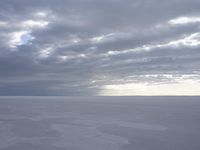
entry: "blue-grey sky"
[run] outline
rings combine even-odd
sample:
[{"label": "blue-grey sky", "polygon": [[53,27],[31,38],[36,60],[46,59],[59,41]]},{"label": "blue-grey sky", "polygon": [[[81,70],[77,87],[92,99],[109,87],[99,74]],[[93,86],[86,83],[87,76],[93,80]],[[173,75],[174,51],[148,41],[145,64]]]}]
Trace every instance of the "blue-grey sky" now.
[{"label": "blue-grey sky", "polygon": [[200,95],[200,0],[65,0],[0,0],[0,95]]}]

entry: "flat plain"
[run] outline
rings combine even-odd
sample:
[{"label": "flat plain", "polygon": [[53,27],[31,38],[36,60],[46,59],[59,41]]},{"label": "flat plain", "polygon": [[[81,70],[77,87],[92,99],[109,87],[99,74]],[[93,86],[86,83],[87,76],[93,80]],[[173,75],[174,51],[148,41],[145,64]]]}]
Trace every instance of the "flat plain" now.
[{"label": "flat plain", "polygon": [[160,97],[155,97],[0,97],[0,150],[200,150],[200,97]]}]

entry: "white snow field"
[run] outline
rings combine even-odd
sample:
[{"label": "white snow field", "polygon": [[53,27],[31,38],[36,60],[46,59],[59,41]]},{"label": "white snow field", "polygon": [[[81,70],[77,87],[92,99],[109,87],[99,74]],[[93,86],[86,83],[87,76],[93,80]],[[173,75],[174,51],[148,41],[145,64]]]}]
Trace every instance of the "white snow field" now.
[{"label": "white snow field", "polygon": [[200,97],[0,97],[0,150],[200,150]]}]

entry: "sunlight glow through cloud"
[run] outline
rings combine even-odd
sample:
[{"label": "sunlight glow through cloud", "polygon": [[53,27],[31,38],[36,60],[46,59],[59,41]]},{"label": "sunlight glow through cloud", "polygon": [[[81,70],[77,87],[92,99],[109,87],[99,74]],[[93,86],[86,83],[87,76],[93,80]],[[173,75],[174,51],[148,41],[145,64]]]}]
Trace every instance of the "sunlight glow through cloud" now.
[{"label": "sunlight glow through cloud", "polygon": [[187,79],[189,80],[186,80],[180,81],[176,83],[154,84],[151,85],[147,83],[134,83],[122,84],[118,84],[104,85],[99,93],[99,95],[104,95],[111,96],[115,95],[122,96],[141,95],[164,95],[200,95],[200,89],[199,91],[200,83],[200,82],[196,82],[198,81]]}]

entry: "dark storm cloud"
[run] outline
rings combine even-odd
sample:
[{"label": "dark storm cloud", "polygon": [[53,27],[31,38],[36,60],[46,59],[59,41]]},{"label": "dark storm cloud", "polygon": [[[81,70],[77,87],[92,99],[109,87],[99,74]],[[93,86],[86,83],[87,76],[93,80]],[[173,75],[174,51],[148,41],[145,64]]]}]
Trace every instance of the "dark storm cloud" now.
[{"label": "dark storm cloud", "polygon": [[[157,75],[170,74],[176,78],[176,75],[181,76],[187,74],[200,75],[200,55],[199,51],[200,43],[200,0],[171,0],[167,1],[153,0],[100,0],[70,0],[66,1],[58,0],[0,0],[0,7],[0,95],[96,95],[103,85],[110,84],[119,84],[133,82],[150,82],[157,83],[165,81],[170,82],[171,78],[160,77],[152,78],[147,77],[144,75]],[[181,17],[186,17],[177,23],[169,20],[176,20]]]}]

